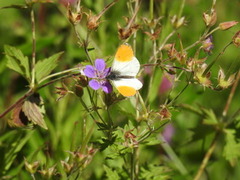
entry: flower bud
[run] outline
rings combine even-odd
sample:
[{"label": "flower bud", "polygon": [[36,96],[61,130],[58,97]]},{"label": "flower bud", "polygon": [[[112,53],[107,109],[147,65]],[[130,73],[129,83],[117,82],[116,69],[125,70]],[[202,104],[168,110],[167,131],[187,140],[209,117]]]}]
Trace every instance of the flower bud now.
[{"label": "flower bud", "polygon": [[162,107],[160,110],[159,115],[160,113],[161,120],[171,119],[172,114],[171,113],[167,107]]},{"label": "flower bud", "polygon": [[206,25],[206,26],[210,26],[210,27],[214,25],[216,23],[217,17],[216,11],[213,9],[212,9],[210,14],[204,13],[203,14],[203,19]]},{"label": "flower bud", "polygon": [[73,166],[64,161],[61,161],[61,164],[65,172],[68,174],[71,170]]},{"label": "flower bud", "polygon": [[202,40],[202,47],[205,52],[210,54],[211,53],[213,48],[214,48],[212,35],[208,36],[203,42]]},{"label": "flower bud", "polygon": [[87,21],[87,28],[90,30],[96,30],[98,27],[100,23],[99,21],[99,17],[98,16],[90,15],[89,14]]},{"label": "flower bud", "polygon": [[229,29],[239,23],[236,21],[227,21],[229,22],[224,22],[219,24],[219,29],[221,30],[225,30]]},{"label": "flower bud", "polygon": [[235,79],[235,74],[232,74],[226,81],[226,77],[224,72],[222,68],[221,67],[218,73],[218,83],[220,84],[218,84],[222,89],[226,89],[227,88],[231,85],[232,85]]},{"label": "flower bud", "polygon": [[240,45],[240,31],[238,31],[233,37],[232,42],[233,40],[233,44],[237,47],[239,47]]},{"label": "flower bud", "polygon": [[32,174],[34,174],[37,170],[40,164],[40,162],[38,161],[36,161],[30,164],[30,162],[29,164],[25,158],[24,159],[25,167],[28,172]]},{"label": "flower bud", "polygon": [[209,87],[211,86],[211,82],[209,78],[210,78],[211,74],[210,72],[206,73],[206,75],[204,75],[205,69],[206,71],[207,66],[206,64],[202,64],[202,65],[198,67],[195,71],[195,75],[194,77],[199,83],[200,84],[205,87]]},{"label": "flower bud", "polygon": [[55,171],[55,164],[54,166],[48,169],[42,170],[37,171],[44,177],[44,178],[49,179],[54,175]]},{"label": "flower bud", "polygon": [[82,75],[81,75],[79,76],[78,77],[78,83],[83,87],[89,86],[88,85],[88,81],[86,76]]},{"label": "flower bud", "polygon": [[181,17],[180,19],[175,15],[174,15],[171,20],[171,22],[173,26],[173,27],[177,29],[183,25],[184,25],[185,21],[185,17]]},{"label": "flower bud", "polygon": [[83,95],[83,87],[82,87],[79,85],[75,85],[75,93],[78,97],[82,97]]}]

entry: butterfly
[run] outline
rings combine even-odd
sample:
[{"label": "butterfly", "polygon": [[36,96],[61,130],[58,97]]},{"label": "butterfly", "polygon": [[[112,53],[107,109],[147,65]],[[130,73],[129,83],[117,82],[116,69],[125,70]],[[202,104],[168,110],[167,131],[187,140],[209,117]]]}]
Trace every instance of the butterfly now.
[{"label": "butterfly", "polygon": [[114,59],[111,69],[111,71],[107,77],[107,79],[111,80],[113,84],[119,92],[121,94],[124,96],[128,97],[133,96],[136,94],[137,90],[141,89],[143,85],[136,77],[137,73],[138,73],[140,68],[140,64],[138,60],[134,55],[133,50],[131,46],[127,44],[121,44],[118,49],[116,53]]}]

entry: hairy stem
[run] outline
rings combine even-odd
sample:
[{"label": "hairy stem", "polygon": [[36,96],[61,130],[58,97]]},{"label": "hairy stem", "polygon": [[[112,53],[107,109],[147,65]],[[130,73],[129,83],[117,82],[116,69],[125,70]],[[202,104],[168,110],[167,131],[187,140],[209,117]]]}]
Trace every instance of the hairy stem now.
[{"label": "hairy stem", "polygon": [[218,131],[215,135],[215,136],[211,144],[211,145],[208,150],[204,157],[204,158],[200,166],[196,175],[195,174],[194,180],[199,180],[206,167],[211,156],[216,146],[217,141],[219,134],[219,133]]},{"label": "hairy stem", "polygon": [[31,83],[30,87],[33,88],[35,87],[35,72],[36,56],[36,39],[35,28],[35,24],[34,11],[32,6],[31,8],[31,16],[32,32],[32,57],[31,70],[32,68],[31,75],[32,75],[31,78]]}]

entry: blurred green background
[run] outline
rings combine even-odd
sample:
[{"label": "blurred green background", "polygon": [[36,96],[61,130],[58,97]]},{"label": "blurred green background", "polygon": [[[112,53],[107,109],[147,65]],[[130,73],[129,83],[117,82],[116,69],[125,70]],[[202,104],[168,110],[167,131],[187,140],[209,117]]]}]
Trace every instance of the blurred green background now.
[{"label": "blurred green background", "polygon": [[[31,179],[30,175],[24,168],[24,157],[31,161],[39,160],[44,164],[42,168],[55,165],[60,168],[60,160],[64,160],[69,155],[68,151],[72,151],[80,146],[89,131],[93,131],[90,142],[94,144],[99,141],[103,135],[85,111],[78,99],[73,95],[68,95],[59,101],[55,101],[58,97],[55,87],[59,87],[62,83],[58,82],[43,89],[39,92],[43,98],[46,112],[45,119],[49,130],[37,127],[32,130],[28,129],[12,128],[6,124],[11,117],[10,113],[0,120],[0,169],[2,177],[13,179]],[[216,117],[220,117],[227,100],[231,88],[221,91],[214,91],[192,83],[175,102],[176,108],[171,111],[172,117],[169,124],[174,128],[170,145],[188,172],[188,176],[194,176],[213,138],[214,130],[207,128],[201,124],[202,117],[180,107],[180,104],[187,104],[197,109],[201,107],[214,110]],[[79,48],[73,29],[66,16],[66,8],[60,0],[54,3],[37,3],[34,7],[36,22],[36,59],[41,60],[63,50],[64,54],[54,72],[56,72],[75,67],[79,63],[86,62],[87,58],[83,48]],[[0,109],[1,113],[27,91],[27,82],[18,74],[6,67],[6,60],[3,47],[6,44],[14,46],[22,50],[25,55],[31,57],[32,49],[30,11],[26,9],[5,8],[0,10],[0,77]],[[107,11],[101,19],[101,23],[98,29],[90,34],[90,47],[95,48],[90,53],[92,59],[103,58],[110,64],[118,46],[122,43],[118,36],[117,22],[125,27],[124,16],[130,16],[126,0],[121,0]],[[210,11],[212,1],[194,0],[186,0],[182,14],[186,19],[186,25],[178,30],[184,47],[188,46],[198,40],[205,29],[205,25],[202,16],[203,12]],[[202,178],[207,179],[230,179],[234,180],[240,178],[240,167],[238,163],[233,167],[226,161],[222,155],[224,143],[224,137],[220,137],[218,144]],[[171,179],[186,179],[187,175],[180,173],[175,161],[171,160],[161,145],[146,145],[141,145],[141,155],[140,162],[142,166],[149,164],[158,164],[165,165],[171,168]],[[152,42],[144,32],[148,30],[144,25],[142,18],[150,18],[150,1],[143,0],[140,7],[136,20],[141,26],[136,35],[136,56],[142,64],[147,64],[152,54]],[[79,179],[103,179],[107,177],[104,173],[103,164],[109,167],[117,169],[125,162],[119,157],[115,159],[105,158],[114,153],[109,149],[98,151]],[[145,97],[147,92],[151,91],[149,108],[156,112],[167,97],[174,98],[186,84],[185,76],[175,83],[173,89],[164,95],[158,93],[162,77],[162,71],[158,69],[153,78],[153,83],[150,90],[146,84],[140,92]],[[157,43],[161,44],[162,40],[173,30],[170,23],[170,18],[179,12],[179,8],[182,1],[176,0],[154,0],[154,18],[162,17],[161,23],[162,31]],[[238,47],[230,46],[213,67],[211,80],[216,84],[219,67],[222,67],[228,76],[240,70],[240,52]],[[217,23],[235,20],[240,21],[240,0],[221,0],[216,3]],[[128,100],[124,100],[111,107],[111,115],[115,125],[124,128],[130,121],[134,121],[131,115],[135,113],[135,106]],[[213,36],[214,48],[212,54],[207,57],[206,64],[211,63],[231,40],[235,33],[240,29],[239,24],[229,30],[225,31],[217,31]],[[85,12],[91,10],[93,14],[98,14],[111,0],[88,0],[81,3]],[[229,110],[229,117],[239,108],[240,89],[239,84]],[[86,15],[77,28],[82,38],[86,37]],[[24,0],[2,1],[0,3],[0,8],[14,4],[24,4]],[[167,42],[171,43],[175,42],[179,48],[179,38],[176,34]],[[151,75],[143,72],[141,76],[147,83]],[[194,56],[197,48],[193,48],[188,51],[188,57]],[[134,40],[132,36],[128,43],[132,44]],[[101,112],[103,117],[107,117],[107,113]],[[89,104],[89,99],[84,97],[85,102]],[[207,55],[201,52],[201,58]],[[72,82],[66,82],[70,87]],[[235,138],[239,138],[239,132]],[[158,137],[158,133],[153,135]]]}]

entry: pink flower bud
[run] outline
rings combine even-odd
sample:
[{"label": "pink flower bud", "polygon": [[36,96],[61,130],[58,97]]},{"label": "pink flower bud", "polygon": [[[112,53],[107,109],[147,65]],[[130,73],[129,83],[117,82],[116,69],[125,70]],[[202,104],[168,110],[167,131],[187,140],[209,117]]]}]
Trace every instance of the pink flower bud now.
[{"label": "pink flower bud", "polygon": [[236,21],[227,21],[229,22],[224,22],[219,24],[220,31],[221,30],[225,30],[229,29],[239,23]]}]

